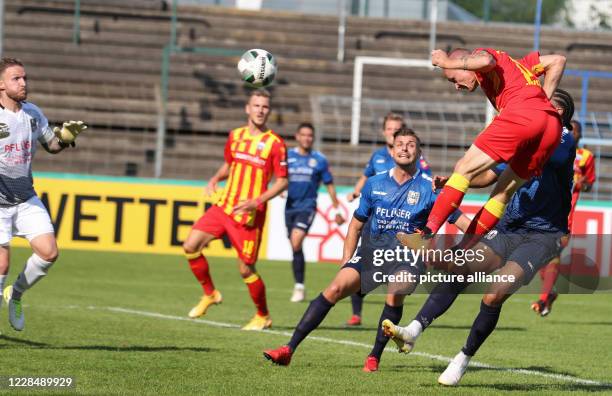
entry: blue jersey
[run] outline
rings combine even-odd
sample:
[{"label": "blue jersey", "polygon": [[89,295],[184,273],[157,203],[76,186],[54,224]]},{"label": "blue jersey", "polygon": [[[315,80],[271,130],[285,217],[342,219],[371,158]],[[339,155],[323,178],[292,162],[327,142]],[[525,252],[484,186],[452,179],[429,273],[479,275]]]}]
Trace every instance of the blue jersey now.
[{"label": "blue jersey", "polygon": [[288,151],[288,170],[289,176],[288,195],[286,205],[286,211],[300,210],[304,211],[315,210],[318,189],[321,182],[325,184],[331,184],[333,179],[328,166],[328,162],[325,156],[319,152],[314,150],[306,155],[301,155],[296,147]]},{"label": "blue jersey", "polygon": [[361,192],[359,206],[354,213],[355,218],[364,223],[368,222],[369,236],[374,237],[386,234],[394,235],[398,232],[412,233],[424,227],[437,195],[432,189],[432,178],[418,170],[412,178],[401,185],[393,178],[393,168],[385,173],[369,177]]},{"label": "blue jersey", "polygon": [[[561,142],[543,169],[541,176],[534,177],[521,186],[513,196],[507,207],[504,215],[500,221],[500,227],[509,232],[517,233],[534,232],[568,232],[568,217],[571,206],[571,197],[573,178],[573,165],[576,149],[575,141],[571,132],[564,128],[562,133]],[[507,164],[500,164],[494,171],[499,174],[504,170]]]},{"label": "blue jersey", "polygon": [[[387,147],[384,147],[375,151],[370,158],[363,172],[364,176],[368,177],[387,172],[395,166],[395,163]],[[431,171],[428,164],[422,155],[417,162],[417,168],[427,175],[431,176]]]}]

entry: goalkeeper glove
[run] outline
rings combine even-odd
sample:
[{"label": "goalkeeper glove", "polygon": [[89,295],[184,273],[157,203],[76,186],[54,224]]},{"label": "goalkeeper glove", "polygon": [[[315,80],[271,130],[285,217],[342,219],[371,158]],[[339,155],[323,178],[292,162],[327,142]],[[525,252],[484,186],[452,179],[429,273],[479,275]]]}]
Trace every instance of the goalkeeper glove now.
[{"label": "goalkeeper glove", "polygon": [[54,127],[53,131],[58,140],[64,145],[72,145],[74,148],[74,142],[77,136],[82,132],[88,128],[82,121],[72,121],[72,120],[63,123],[62,127]]}]

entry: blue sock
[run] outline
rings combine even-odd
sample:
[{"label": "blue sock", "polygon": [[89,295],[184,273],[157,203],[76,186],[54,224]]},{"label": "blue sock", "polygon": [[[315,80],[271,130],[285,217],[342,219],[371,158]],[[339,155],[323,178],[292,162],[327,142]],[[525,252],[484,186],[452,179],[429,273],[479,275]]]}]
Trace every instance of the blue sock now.
[{"label": "blue sock", "polygon": [[294,251],[293,256],[292,265],[294,277],[296,283],[304,284],[305,262],[303,251],[301,248],[299,251]]},{"label": "blue sock", "polygon": [[383,334],[381,325],[383,320],[387,319],[391,320],[394,324],[399,324],[402,316],[403,310],[403,305],[395,307],[385,304],[384,308],[380,317],[374,346],[369,356],[373,356],[380,360],[383,351],[385,347],[389,340],[389,337],[387,337]]},{"label": "blue sock", "polygon": [[469,356],[473,356],[484,342],[488,336],[492,333],[495,328],[499,318],[501,310],[501,306],[495,307],[487,305],[483,302],[481,302],[480,311],[472,325],[471,330],[466,343],[462,349],[463,353]]},{"label": "blue sock", "polygon": [[298,346],[308,335],[312,331],[318,327],[318,326],[323,320],[334,305],[325,298],[321,292],[318,297],[311,301],[311,302],[295,329],[291,339],[288,345],[294,352]]},{"label": "blue sock", "polygon": [[353,315],[356,315],[361,316],[362,312],[363,301],[364,297],[357,293],[356,293],[352,295],[351,294],[351,299],[352,309]]},{"label": "blue sock", "polygon": [[435,319],[444,314],[453,303],[457,297],[470,284],[466,282],[451,282],[449,283],[440,283],[433,289],[428,298],[413,320],[415,320],[421,323],[423,330],[427,328]]}]

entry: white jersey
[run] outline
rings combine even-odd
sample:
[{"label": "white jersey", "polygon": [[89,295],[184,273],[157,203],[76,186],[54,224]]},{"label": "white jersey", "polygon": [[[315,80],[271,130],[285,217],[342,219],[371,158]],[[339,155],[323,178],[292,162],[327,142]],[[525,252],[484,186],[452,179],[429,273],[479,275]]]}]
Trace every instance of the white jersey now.
[{"label": "white jersey", "polygon": [[28,102],[22,102],[20,110],[16,113],[6,109],[0,105],[0,206],[12,206],[26,201],[36,194],[33,187],[32,172],[32,162],[36,149],[36,141],[47,144],[53,139],[54,134],[50,127],[46,118],[38,107]]}]

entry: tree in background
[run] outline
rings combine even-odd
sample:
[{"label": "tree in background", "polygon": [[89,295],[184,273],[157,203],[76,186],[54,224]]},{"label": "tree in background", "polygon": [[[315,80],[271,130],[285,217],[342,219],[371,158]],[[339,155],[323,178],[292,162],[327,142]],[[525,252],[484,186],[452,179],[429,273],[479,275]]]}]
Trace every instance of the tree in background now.
[{"label": "tree in background", "polygon": [[[536,4],[535,0],[490,0],[490,21],[522,23],[533,23],[535,18]],[[542,11],[542,24],[551,24],[558,21],[560,13],[566,10],[567,4],[567,0],[543,0]],[[484,18],[486,0],[453,0],[455,3],[476,16],[480,18]]]}]

